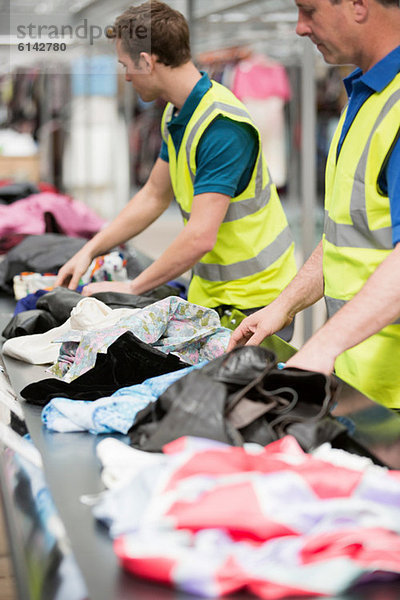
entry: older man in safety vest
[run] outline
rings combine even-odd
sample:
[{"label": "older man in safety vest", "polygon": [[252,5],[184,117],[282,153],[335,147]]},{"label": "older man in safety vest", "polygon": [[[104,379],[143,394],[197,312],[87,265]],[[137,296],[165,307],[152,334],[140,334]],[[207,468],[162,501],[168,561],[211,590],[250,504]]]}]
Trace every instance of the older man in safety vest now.
[{"label": "older man in safety vest", "polygon": [[354,64],[359,67],[344,81],[350,101],[341,118],[332,142],[326,168],[326,218],[323,239],[296,277],[275,301],[265,308],[244,320],[232,336],[230,349],[239,344],[258,344],[266,337],[290,322],[295,314],[325,296],[329,319],[305,344],[287,365],[327,373],[335,370],[337,375],[371,398],[392,408],[400,408],[400,86],[400,10],[398,0],[297,0],[298,12],[297,34],[309,37],[329,64]]}]

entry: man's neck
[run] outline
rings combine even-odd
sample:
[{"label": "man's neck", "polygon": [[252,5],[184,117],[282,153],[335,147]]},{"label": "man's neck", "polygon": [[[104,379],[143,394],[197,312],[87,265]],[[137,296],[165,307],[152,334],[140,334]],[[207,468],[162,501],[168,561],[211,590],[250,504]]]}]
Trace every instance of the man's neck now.
[{"label": "man's neck", "polygon": [[162,66],[159,75],[163,92],[162,93],[163,99],[172,103],[179,111],[189,96],[195,86],[201,78],[201,74],[192,62],[190,60],[188,63],[174,68]]},{"label": "man's neck", "polygon": [[[364,73],[369,70],[392,51],[400,45],[400,10],[396,7],[392,9],[385,8],[384,18],[379,20],[375,20],[364,36],[365,41],[364,46],[364,52],[360,53],[362,59],[357,63],[361,68]],[[378,10],[383,11],[382,7],[378,7]]]}]

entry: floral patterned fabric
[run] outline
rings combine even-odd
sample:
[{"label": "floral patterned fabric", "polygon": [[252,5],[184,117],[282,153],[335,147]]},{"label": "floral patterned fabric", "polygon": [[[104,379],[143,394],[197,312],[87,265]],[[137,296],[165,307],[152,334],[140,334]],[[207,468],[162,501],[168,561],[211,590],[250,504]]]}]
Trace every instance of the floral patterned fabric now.
[{"label": "floral patterned fabric", "polygon": [[220,320],[217,312],[212,309],[199,306],[175,296],[171,296],[137,311],[133,315],[124,316],[113,326],[97,331],[84,332],[80,331],[70,331],[57,340],[63,342],[79,342],[73,363],[66,373],[66,364],[63,358],[52,367],[51,371],[66,381],[72,381],[95,365],[97,353],[105,353],[110,345],[120,336],[127,331],[131,331],[139,339],[166,353],[173,353],[189,364],[193,365],[206,360],[211,360],[225,353],[232,331],[220,325]]}]

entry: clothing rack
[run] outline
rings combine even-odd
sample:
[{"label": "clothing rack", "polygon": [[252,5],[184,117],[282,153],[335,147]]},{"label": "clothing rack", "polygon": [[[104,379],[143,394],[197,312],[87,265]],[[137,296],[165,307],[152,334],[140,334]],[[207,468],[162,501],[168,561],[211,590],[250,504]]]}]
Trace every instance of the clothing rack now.
[{"label": "clothing rack", "polygon": [[197,53],[196,60],[200,65],[208,65],[216,63],[228,63],[244,60],[250,58],[253,53],[252,49],[250,47],[242,46],[235,46],[228,48],[222,48],[214,51]]}]

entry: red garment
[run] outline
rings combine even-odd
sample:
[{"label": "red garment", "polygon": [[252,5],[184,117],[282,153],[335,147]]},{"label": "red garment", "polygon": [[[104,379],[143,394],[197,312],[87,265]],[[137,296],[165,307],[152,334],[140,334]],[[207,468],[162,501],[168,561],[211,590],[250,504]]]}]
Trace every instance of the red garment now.
[{"label": "red garment", "polygon": [[40,192],[46,192],[59,193],[59,192],[56,187],[52,184],[47,182],[42,182],[42,181],[38,183],[37,186],[39,188]]},{"label": "red garment", "polygon": [[[294,438],[287,436],[256,452],[213,442],[188,437],[175,440],[162,449],[170,460],[162,462],[159,471],[155,471],[152,491],[145,505],[137,526],[115,540],[114,548],[123,567],[136,575],[172,585],[181,591],[213,598],[245,589],[265,600],[279,600],[289,596],[335,596],[349,589],[358,582],[400,573],[400,473],[371,466],[340,465],[303,452]],[[143,485],[152,488],[144,466]],[[135,490],[142,483],[139,475],[134,480]]]}]

